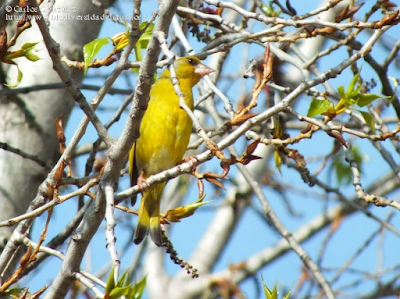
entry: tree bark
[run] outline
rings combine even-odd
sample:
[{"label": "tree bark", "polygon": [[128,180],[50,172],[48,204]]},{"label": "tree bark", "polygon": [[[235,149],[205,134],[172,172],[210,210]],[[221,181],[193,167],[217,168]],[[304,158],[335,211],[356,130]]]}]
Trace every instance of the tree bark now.
[{"label": "tree bark", "polygon": [[[51,167],[60,155],[54,122],[54,118],[62,116],[65,125],[74,106],[74,101],[65,88],[32,92],[25,94],[15,94],[0,98],[0,141],[31,155],[35,156]],[[8,219],[24,213],[35,196],[39,185],[45,178],[49,169],[31,160],[6,150],[0,150],[0,204],[2,212],[0,216],[0,220]],[[61,54],[73,60],[83,60],[83,45],[95,39],[99,32],[103,21],[82,21],[72,20],[67,17],[90,14],[102,15],[102,11],[90,1],[68,0],[58,0],[55,5],[50,16],[50,31],[54,40],[60,45]],[[23,74],[22,83],[17,87],[22,87],[61,82],[52,66],[52,62],[46,49],[41,41],[36,48],[41,49],[37,53],[41,60],[33,62],[23,58],[18,60],[18,65]],[[43,39],[35,21],[31,21],[33,26],[22,33],[13,49],[17,50],[24,44],[28,42],[38,42]],[[12,84],[17,80],[17,69],[14,65],[5,70],[5,76],[1,81]],[[4,246],[14,227],[0,228],[0,250]],[[81,82],[83,78],[83,71],[73,69],[71,75],[75,82]],[[41,6],[43,14],[47,14],[48,4],[46,0]],[[16,24],[12,23],[8,25],[9,40],[12,35],[11,31],[15,28]],[[107,0],[102,2],[108,7],[114,0]],[[6,5],[10,5],[11,1],[7,1]],[[64,13],[54,13],[60,10]],[[61,20],[61,16],[67,19]]]}]

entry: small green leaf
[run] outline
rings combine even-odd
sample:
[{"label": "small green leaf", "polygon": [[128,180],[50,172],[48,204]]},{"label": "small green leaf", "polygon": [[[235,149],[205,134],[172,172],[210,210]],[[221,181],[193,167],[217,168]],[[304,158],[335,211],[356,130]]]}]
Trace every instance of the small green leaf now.
[{"label": "small green leaf", "polygon": [[135,55],[136,61],[142,61],[142,52],[141,43],[139,42],[137,42],[134,46]]},{"label": "small green leaf", "polygon": [[111,291],[115,288],[114,271],[114,265],[111,269],[110,273],[107,280],[106,289],[105,287],[106,294],[110,294]]},{"label": "small green leaf", "polygon": [[146,30],[143,33],[136,44],[135,43],[134,49],[135,53],[136,61],[142,61],[142,50],[146,49],[151,38],[154,27],[153,23],[144,22],[139,25],[139,29],[142,30],[147,26]]},{"label": "small green leaf", "polygon": [[353,106],[351,105],[356,105],[358,102],[358,97],[357,99],[358,95],[356,94],[350,94],[348,97],[346,94],[346,97],[344,99],[346,107]]},{"label": "small green leaf", "polygon": [[358,89],[353,90],[352,94],[351,92],[351,97],[353,97],[353,98],[357,96],[360,92],[361,91],[361,87],[356,88]]},{"label": "small green leaf", "polygon": [[266,15],[270,17],[272,17],[273,13],[273,9],[272,9],[268,6],[266,4],[262,4],[261,7],[261,11]]},{"label": "small green leaf", "polygon": [[264,290],[265,296],[266,299],[277,299],[278,297],[278,295],[276,287],[276,282],[274,285],[274,289],[271,291],[267,286],[264,281],[262,276],[261,275]]},{"label": "small green leaf", "polygon": [[146,282],[147,276],[144,276],[141,281],[140,281],[137,283],[130,289],[128,297],[130,299],[141,299],[142,295],[144,291],[145,285],[146,287]]},{"label": "small green leaf", "polygon": [[281,167],[282,161],[282,159],[280,155],[278,150],[275,149],[274,154],[274,158],[275,164],[281,175],[282,175]]},{"label": "small green leaf", "polygon": [[21,49],[25,50],[24,51],[24,53],[32,51],[39,42],[36,42],[32,43],[25,43],[25,44],[21,46]]},{"label": "small green leaf", "polygon": [[342,99],[346,98],[345,97],[344,86],[342,85],[343,86],[339,86],[338,89],[337,88],[339,94]]},{"label": "small green leaf", "polygon": [[122,287],[117,287],[113,289],[110,293],[108,297],[110,299],[116,299],[120,298],[129,294],[129,291],[131,286],[129,284],[128,286]]},{"label": "small green leaf", "polygon": [[261,8],[261,10],[266,16],[271,17],[276,17],[280,15],[281,11],[275,11],[272,5],[272,3],[271,1],[269,5],[267,5],[262,3]]},{"label": "small green leaf", "polygon": [[38,43],[39,42],[34,43],[26,43],[20,48],[23,49],[23,56],[24,56],[29,60],[34,62],[35,61],[40,60],[40,57],[34,53],[33,52],[33,51],[35,47]]},{"label": "small green leaf", "polygon": [[360,94],[362,93],[358,94],[358,101],[357,105],[360,107],[363,107],[369,104],[379,98],[380,98],[384,97],[379,95],[373,94]]},{"label": "small green leaf", "polygon": [[139,29],[142,30],[146,27],[146,25],[147,27],[146,29],[144,33],[140,37],[138,42],[140,43],[141,47],[141,49],[146,49],[150,40],[151,39],[154,28],[154,24],[152,23],[151,23],[147,26],[147,25],[149,23],[147,22],[143,22],[139,25]]},{"label": "small green leaf", "polygon": [[180,206],[172,210],[168,210],[165,214],[164,219],[165,217],[168,221],[175,222],[180,222],[180,219],[189,217],[195,213],[198,208],[212,201],[203,201],[205,197],[205,193],[201,198],[184,206]]},{"label": "small green leaf", "polygon": [[344,88],[345,87],[341,86],[337,89],[341,97],[344,101],[346,107],[349,107],[358,103],[360,87],[356,88],[355,87],[357,83],[360,73],[359,71],[352,79],[346,91],[347,92],[344,92]]},{"label": "small green leaf", "polygon": [[4,85],[9,87],[10,88],[15,88],[19,85],[22,80],[23,76],[23,74],[19,68],[17,64],[13,63],[17,68],[18,69],[17,82],[14,84],[4,84]]},{"label": "small green leaf", "polygon": [[[154,28],[154,24],[152,23],[144,22],[139,25],[139,29],[142,30],[147,26],[146,30],[143,33],[136,44],[135,43],[134,49],[136,61],[142,61],[142,50],[146,49],[150,40]],[[139,73],[139,71],[136,67],[131,69],[137,73]],[[148,26],[146,25],[149,24]]]},{"label": "small green leaf", "polygon": [[122,275],[119,279],[117,285],[117,287],[120,287],[125,286],[129,284],[130,284],[129,271],[129,269],[127,269]]},{"label": "small green leaf", "polygon": [[360,170],[360,172],[364,172],[362,171],[362,167],[363,161],[364,161],[363,156],[359,149],[359,147],[355,146],[353,146],[351,150],[351,155],[352,153],[353,158],[357,164],[357,165]]},{"label": "small green leaf", "polygon": [[[342,163],[345,159],[344,154],[342,153],[337,155],[336,155],[333,161],[331,169],[335,171],[337,180],[339,187],[342,183],[346,185],[350,183],[352,179],[352,174],[351,169],[349,163]],[[351,149],[351,154],[354,160],[355,161],[360,172],[363,173],[363,169],[362,168],[364,159],[362,154],[357,146],[353,146]]]},{"label": "small green leaf", "polygon": [[21,298],[22,293],[24,292],[26,288],[11,288],[13,289],[8,289],[4,291],[4,295],[6,295],[13,299],[16,299]]},{"label": "small green leaf", "polygon": [[5,53],[3,60],[7,63],[12,63],[14,59],[20,58],[24,57],[32,61],[36,61],[40,59],[40,57],[36,55],[33,51],[35,47],[39,42],[35,42],[37,43],[26,43],[19,49],[18,50]]},{"label": "small green leaf", "polygon": [[22,47],[21,45],[21,49],[23,49],[25,51],[30,51],[34,49],[34,47],[40,42],[36,42],[34,43],[25,43]]},{"label": "small green leaf", "polygon": [[98,38],[85,45],[84,45],[83,49],[84,55],[84,63],[85,61],[84,72],[86,73],[87,70],[90,64],[101,49],[101,48],[109,43],[109,42],[108,38]]},{"label": "small green leaf", "polygon": [[351,181],[351,170],[349,166],[344,164],[339,160],[335,160],[334,165],[333,165],[336,171],[336,175],[339,186],[340,185],[343,183],[345,184],[349,184]]},{"label": "small green leaf", "polygon": [[289,290],[288,293],[283,296],[282,299],[289,299],[290,298],[290,294],[291,290]]},{"label": "small green leaf", "polygon": [[350,97],[351,95],[354,91],[355,86],[357,83],[360,73],[359,71],[353,78],[351,81],[349,86],[346,92],[346,97]]},{"label": "small green leaf", "polygon": [[370,113],[362,111],[359,111],[362,115],[366,123],[369,127],[371,130],[374,135],[375,133],[375,122],[373,118]]},{"label": "small green leaf", "polygon": [[[275,283],[272,291],[268,288],[263,279],[263,276],[261,275],[262,282],[264,290],[265,298],[268,299],[278,299],[278,297],[277,284]],[[289,299],[290,294],[291,290],[290,290],[281,298],[284,299]]]},{"label": "small green leaf", "polygon": [[29,60],[34,62],[40,60],[40,57],[32,52],[29,52],[25,54],[25,57]]},{"label": "small green leaf", "polygon": [[312,117],[316,116],[328,111],[329,109],[333,109],[333,104],[328,100],[320,100],[313,98],[308,111],[307,116]]}]

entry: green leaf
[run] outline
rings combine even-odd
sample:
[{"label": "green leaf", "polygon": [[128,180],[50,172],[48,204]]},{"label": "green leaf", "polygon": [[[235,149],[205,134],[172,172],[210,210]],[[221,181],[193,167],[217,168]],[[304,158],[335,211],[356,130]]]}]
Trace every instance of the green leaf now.
[{"label": "green leaf", "polygon": [[15,84],[4,84],[4,85],[9,87],[10,88],[15,88],[19,85],[22,80],[23,76],[23,74],[16,63],[12,63],[17,67],[18,70],[17,81]]},{"label": "green leaf", "polygon": [[362,169],[361,169],[363,162],[364,161],[363,156],[359,149],[359,147],[355,146],[353,146],[351,150],[351,155],[352,153],[353,158],[357,164],[359,169],[360,169],[360,172],[362,172]]},{"label": "green leaf", "polygon": [[276,12],[273,7],[272,2],[270,2],[269,5],[263,4],[262,2],[261,6],[261,10],[266,16],[271,17],[276,17],[280,15],[281,11],[277,10]]},{"label": "green leaf", "polygon": [[34,42],[36,43],[26,43],[18,50],[10,52],[5,53],[3,59],[6,63],[13,64],[13,60],[15,59],[24,57],[31,61],[36,61],[40,59],[40,57],[36,55],[33,51],[35,47],[39,42]]},{"label": "green leaf", "polygon": [[338,89],[339,94],[344,101],[347,108],[358,103],[360,87],[356,88],[355,87],[357,83],[360,73],[359,71],[352,79],[345,93],[344,91],[344,87],[340,86]]},{"label": "green leaf", "polygon": [[20,298],[20,297],[25,290],[27,288],[11,288],[13,289],[9,289],[5,290],[4,294],[13,299],[17,299]]},{"label": "green leaf", "polygon": [[140,281],[133,286],[130,290],[128,297],[128,299],[139,299],[141,298],[144,291],[145,285],[146,287],[146,282],[147,276],[144,276],[141,281]]},{"label": "green leaf", "polygon": [[[340,154],[336,155],[333,161],[331,169],[335,171],[338,184],[340,185],[343,184],[347,185],[347,184],[351,183],[352,179],[352,174],[351,169],[349,163],[342,163],[345,159],[343,152]],[[362,166],[363,166],[363,162],[364,160],[363,155],[357,146],[353,146],[351,149],[351,154],[354,160],[355,161],[360,172],[363,173]]]},{"label": "green leaf", "polygon": [[84,66],[84,70],[85,74],[90,64],[101,49],[101,48],[109,43],[109,42],[108,38],[98,38],[85,45],[84,45],[83,49],[84,55],[84,61],[85,65]]},{"label": "green leaf", "polygon": [[265,4],[262,3],[261,7],[261,11],[267,16],[272,17],[273,15],[273,9]]},{"label": "green leaf", "polygon": [[[274,287],[272,291],[268,288],[263,279],[263,276],[261,275],[262,282],[265,296],[266,299],[277,299],[278,297],[278,295],[277,286],[275,282]],[[281,298],[284,299],[289,299],[291,290],[290,290]]]},{"label": "green leaf", "polygon": [[[139,29],[142,30],[147,26],[146,30],[143,33],[134,47],[136,61],[142,61],[142,50],[146,49],[151,38],[154,27],[153,23],[144,22],[139,25]],[[134,72],[139,73],[139,69],[135,68],[131,68]]]},{"label": "green leaf", "polygon": [[110,294],[111,291],[115,288],[114,271],[114,265],[111,269],[110,273],[107,280],[106,289],[105,287],[106,294]]},{"label": "green leaf", "polygon": [[275,149],[274,154],[274,158],[275,164],[281,175],[282,175],[281,167],[282,161],[282,159],[280,155],[278,150]]},{"label": "green leaf", "polygon": [[143,22],[139,25],[139,29],[142,30],[147,26],[146,30],[145,31],[141,36],[138,41],[140,43],[141,47],[141,49],[146,49],[150,40],[151,39],[154,28],[154,24],[152,23],[149,24],[148,22]]},{"label": "green leaf", "polygon": [[122,287],[117,287],[113,289],[110,293],[108,297],[110,299],[116,299],[120,298],[129,294],[129,291],[131,286],[129,284],[128,286]]},{"label": "green leaf", "polygon": [[362,93],[358,94],[358,101],[357,105],[360,107],[363,107],[369,104],[375,100],[379,98],[380,98],[384,97],[379,95],[373,94],[360,94]]},{"label": "green leaf", "polygon": [[333,108],[333,104],[328,100],[327,99],[323,100],[320,100],[313,98],[308,111],[307,116],[312,117],[316,116],[328,111],[328,110]]},{"label": "green leaf", "polygon": [[291,290],[289,290],[288,293],[283,296],[282,299],[289,299],[290,298],[290,294]]},{"label": "green leaf", "polygon": [[351,105],[356,105],[358,102],[358,94],[353,94],[353,93],[348,96],[346,94],[346,97],[344,99],[346,107],[353,106]]},{"label": "green leaf", "polygon": [[36,61],[40,59],[40,57],[36,55],[36,54],[32,52],[37,44],[39,43],[38,42],[34,43],[26,43],[20,48],[23,49],[23,56],[25,56],[28,60],[32,61]]},{"label": "green leaf", "polygon": [[348,97],[349,98],[354,91],[355,86],[357,83],[360,73],[359,71],[353,78],[351,81],[349,86],[346,92],[346,97]]},{"label": "green leaf", "polygon": [[343,86],[339,86],[338,89],[337,88],[339,94],[342,99],[346,98],[345,97],[344,86],[342,85]]},{"label": "green leaf", "polygon": [[274,289],[272,291],[268,288],[263,279],[263,277],[262,276],[262,280],[265,296],[266,299],[277,299],[278,297],[278,295],[276,287],[276,282],[274,285]]},{"label": "green leaf", "polygon": [[351,181],[351,170],[348,164],[347,166],[338,159],[336,159],[333,165],[336,171],[336,175],[338,183],[340,186],[343,182],[345,184],[349,184]]},{"label": "green leaf", "polygon": [[129,269],[127,269],[122,275],[119,279],[117,285],[117,287],[120,287],[125,286],[129,284],[130,284],[129,273]]},{"label": "green leaf", "polygon": [[146,30],[143,33],[136,44],[135,43],[134,49],[135,53],[136,61],[142,61],[142,53],[141,51],[146,49],[151,38],[154,27],[153,23],[144,22],[139,25],[139,29],[142,30],[147,26]]},{"label": "green leaf", "polygon": [[206,195],[204,194],[201,198],[184,206],[180,206],[172,210],[169,210],[165,213],[164,217],[169,221],[174,222],[180,222],[180,219],[189,217],[195,213],[198,208],[212,201],[207,201],[203,202],[204,199]]},{"label": "green leaf", "polygon": [[351,97],[356,97],[359,93],[361,89],[361,87],[358,87],[357,89],[352,92]]},{"label": "green leaf", "polygon": [[[141,44],[138,42],[137,42],[134,47],[136,61],[142,61],[142,51]],[[137,73],[139,72],[138,70]]]},{"label": "green leaf", "polygon": [[34,62],[40,60],[40,57],[32,52],[27,52],[29,53],[26,53],[25,57],[29,60]]},{"label": "green leaf", "polygon": [[25,43],[22,47],[21,45],[21,49],[22,49],[26,52],[32,51],[39,42],[34,42],[36,43]]},{"label": "green leaf", "polygon": [[361,111],[359,111],[362,115],[366,123],[369,127],[371,130],[374,135],[376,131],[375,130],[375,122],[371,114],[367,112]]}]

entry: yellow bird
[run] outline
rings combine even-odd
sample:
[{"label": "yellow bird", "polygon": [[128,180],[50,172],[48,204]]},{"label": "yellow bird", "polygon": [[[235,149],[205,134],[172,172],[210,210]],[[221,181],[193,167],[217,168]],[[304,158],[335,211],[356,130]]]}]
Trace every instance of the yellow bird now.
[{"label": "yellow bird", "polygon": [[[192,128],[192,121],[188,114],[180,107],[178,98],[172,85],[170,72],[168,67],[151,87],[149,103],[140,127],[140,136],[131,149],[129,157],[129,169],[131,185],[136,185],[138,181],[146,179],[150,176],[176,166],[182,159],[187,148]],[[160,199],[166,183],[161,183],[153,186],[143,193],[139,211],[138,222],[133,241],[138,245],[149,234],[156,245],[161,247],[160,214]],[[192,89],[203,76],[210,74],[214,70],[202,64],[197,57],[181,57],[174,62],[174,66],[181,90],[185,96],[186,105],[193,111],[193,102]],[[133,205],[136,201],[136,195],[132,200]]]}]

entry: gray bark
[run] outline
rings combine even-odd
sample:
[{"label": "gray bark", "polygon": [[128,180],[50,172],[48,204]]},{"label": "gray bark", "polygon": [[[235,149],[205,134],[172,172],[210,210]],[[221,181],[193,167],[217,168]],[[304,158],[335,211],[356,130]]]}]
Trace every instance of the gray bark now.
[{"label": "gray bark", "polygon": [[[74,106],[74,100],[64,88],[60,90],[47,90],[9,96],[0,98],[0,141],[29,154],[34,155],[47,164],[52,166],[60,154],[53,118],[62,116],[65,125]],[[35,162],[8,151],[0,150],[0,201],[1,211],[0,220],[8,219],[24,213],[35,196],[39,185],[45,178],[49,170]],[[96,38],[100,29],[102,21],[77,21],[56,19],[58,20],[50,20],[50,31],[53,37],[60,46],[61,54],[75,60],[82,60],[83,55],[82,51],[83,45]],[[34,86],[40,84],[56,83],[61,82],[52,66],[52,62],[43,43],[39,43],[37,55],[41,57],[40,61],[32,62],[23,58],[18,60],[18,65],[23,73],[23,78],[19,87]],[[64,16],[93,14],[102,15],[101,10],[93,5],[91,1],[67,0],[56,1],[53,12],[59,7],[63,12],[66,8],[70,8],[69,12],[63,13]],[[42,37],[34,20],[31,28],[27,29],[19,38],[13,49],[18,50],[24,43],[41,41]],[[4,246],[14,227],[0,228],[0,250]],[[12,84],[16,82],[17,74],[15,65],[6,69],[6,82]],[[83,71],[71,70],[72,78],[77,82],[81,82],[83,78]],[[9,39],[12,35],[11,31],[15,28],[15,24],[9,24]],[[5,5],[9,5],[12,1],[8,1],[1,7],[3,13]],[[50,7],[46,0],[41,6]],[[113,0],[107,0],[107,5],[111,4]],[[55,17],[56,13],[52,13],[49,17]]]}]

